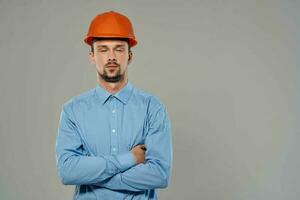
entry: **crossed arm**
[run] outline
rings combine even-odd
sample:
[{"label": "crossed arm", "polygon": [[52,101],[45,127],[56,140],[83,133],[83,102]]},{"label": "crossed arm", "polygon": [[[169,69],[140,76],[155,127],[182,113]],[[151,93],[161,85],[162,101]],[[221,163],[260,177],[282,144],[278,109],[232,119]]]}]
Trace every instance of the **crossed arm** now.
[{"label": "crossed arm", "polygon": [[154,111],[149,117],[149,129],[145,141],[146,150],[144,150],[142,145],[134,147],[131,151],[121,153],[115,156],[110,155],[102,156],[89,156],[84,148],[77,130],[77,126],[73,117],[71,108],[65,106],[62,111],[61,115],[56,144],[56,159],[58,171],[62,182],[67,185],[73,185],[92,184],[108,188],[114,190],[140,191],[149,189],[160,188],[164,188],[168,186],[171,169],[172,159],[172,148],[169,121],[165,110],[162,105]]}]

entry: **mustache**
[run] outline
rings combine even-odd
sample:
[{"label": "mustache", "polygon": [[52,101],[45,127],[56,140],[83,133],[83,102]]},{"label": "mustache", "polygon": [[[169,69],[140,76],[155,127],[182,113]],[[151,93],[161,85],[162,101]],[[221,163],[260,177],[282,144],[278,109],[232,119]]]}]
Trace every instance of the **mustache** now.
[{"label": "mustache", "polygon": [[105,63],[105,67],[108,67],[110,65],[114,65],[118,67],[120,66],[118,63],[114,62],[110,62],[106,64]]}]

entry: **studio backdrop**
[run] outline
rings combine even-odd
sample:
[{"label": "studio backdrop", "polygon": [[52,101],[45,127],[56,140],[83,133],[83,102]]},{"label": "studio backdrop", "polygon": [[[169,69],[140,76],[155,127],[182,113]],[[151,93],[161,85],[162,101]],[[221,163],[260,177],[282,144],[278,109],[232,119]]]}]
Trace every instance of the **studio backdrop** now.
[{"label": "studio backdrop", "polygon": [[133,61],[129,66],[129,79],[133,85],[158,97],[166,106],[171,121],[174,155],[173,169],[169,188],[158,191],[161,200],[296,200],[300,199],[300,156],[299,106],[300,54],[300,1],[294,0],[220,1],[216,0],[162,1],[150,1],[132,0],[128,1],[64,0],[47,1],[43,0],[0,0],[0,186],[0,200],[54,200],[72,199],[74,186],[64,186],[59,180],[55,164],[55,143],[60,113],[64,102],[77,95],[96,86],[96,74],[94,66],[88,63],[89,47],[82,42],[90,22],[97,13],[113,10],[124,14],[131,19],[139,43],[133,49]]}]

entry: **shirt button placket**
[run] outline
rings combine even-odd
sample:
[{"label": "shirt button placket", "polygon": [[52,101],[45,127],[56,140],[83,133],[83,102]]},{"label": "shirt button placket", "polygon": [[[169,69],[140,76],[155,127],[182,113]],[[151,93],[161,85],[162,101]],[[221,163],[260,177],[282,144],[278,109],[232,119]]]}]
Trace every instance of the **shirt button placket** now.
[{"label": "shirt button placket", "polygon": [[117,155],[118,149],[117,150],[118,145],[117,132],[117,123],[116,106],[116,100],[113,96],[112,101],[112,112],[111,117],[112,121],[111,126],[111,149],[112,155]]}]

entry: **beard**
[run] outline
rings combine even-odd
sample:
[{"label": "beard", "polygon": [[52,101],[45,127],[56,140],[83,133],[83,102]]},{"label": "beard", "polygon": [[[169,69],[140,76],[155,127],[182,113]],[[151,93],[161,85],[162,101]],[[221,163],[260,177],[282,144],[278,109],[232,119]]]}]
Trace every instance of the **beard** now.
[{"label": "beard", "polygon": [[114,75],[108,75],[107,71],[106,70],[106,65],[103,73],[98,72],[100,71],[97,72],[100,77],[105,81],[111,83],[115,83],[120,81],[124,79],[125,73],[121,74],[120,66],[118,66]]}]

